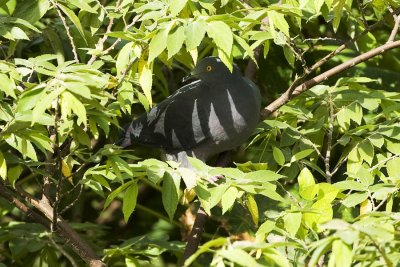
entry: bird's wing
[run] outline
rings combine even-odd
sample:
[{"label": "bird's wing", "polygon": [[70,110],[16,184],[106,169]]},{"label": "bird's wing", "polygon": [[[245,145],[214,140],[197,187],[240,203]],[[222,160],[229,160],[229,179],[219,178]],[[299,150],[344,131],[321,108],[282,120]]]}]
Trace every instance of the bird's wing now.
[{"label": "bird's wing", "polygon": [[131,145],[133,143],[139,143],[163,148],[168,151],[178,151],[189,150],[204,141],[208,135],[207,129],[202,121],[204,121],[208,115],[204,116],[206,107],[203,100],[199,106],[200,99],[204,99],[204,95],[207,94],[208,87],[200,81],[195,81],[183,87],[151,109],[148,113],[139,117],[126,127],[125,136],[120,144],[124,147]]}]

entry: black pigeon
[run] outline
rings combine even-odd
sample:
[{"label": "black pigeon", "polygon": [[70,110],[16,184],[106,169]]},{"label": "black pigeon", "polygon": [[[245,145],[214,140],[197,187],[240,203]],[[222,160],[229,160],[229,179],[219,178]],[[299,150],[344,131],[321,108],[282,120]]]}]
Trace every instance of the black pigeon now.
[{"label": "black pigeon", "polygon": [[149,112],[132,121],[125,129],[125,134],[118,144],[124,148],[135,143],[162,148],[166,153],[167,159],[179,161],[184,166],[190,166],[187,160],[187,156],[196,157],[204,162],[212,156],[237,147],[249,137],[258,123],[261,101],[259,89],[253,82],[241,76],[240,72],[235,66],[232,74],[218,57],[206,57],[199,62],[190,75],[197,80],[180,88],[173,94],[152,108]]}]

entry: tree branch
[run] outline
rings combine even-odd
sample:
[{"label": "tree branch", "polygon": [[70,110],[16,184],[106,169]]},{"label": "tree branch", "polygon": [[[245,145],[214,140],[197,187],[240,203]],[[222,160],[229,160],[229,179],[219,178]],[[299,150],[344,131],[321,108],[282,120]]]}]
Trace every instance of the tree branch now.
[{"label": "tree branch", "polygon": [[265,119],[266,118],[285,104],[292,98],[306,91],[316,85],[326,80],[331,77],[344,71],[360,63],[370,59],[385,52],[394,48],[400,47],[400,41],[395,41],[387,43],[365,53],[358,56],[335,67],[303,83],[292,89],[292,86],[286,91],[277,99],[266,107],[261,111],[261,118]]},{"label": "tree branch", "polygon": [[[65,243],[69,244],[76,253],[91,267],[101,267],[105,265],[99,258],[89,245],[79,236],[77,232],[70,227],[66,221],[59,216],[55,220],[53,217],[54,212],[52,207],[48,202],[39,200],[33,197],[29,194],[20,188],[17,188],[17,192],[29,203],[41,212],[48,220],[50,222],[56,221],[57,225],[55,232],[62,238],[64,239]],[[0,195],[3,195],[1,189],[5,188],[4,185],[0,185]],[[30,212],[30,208],[24,209],[26,210],[20,209],[25,213],[25,211]],[[50,225],[47,226],[49,229]]]},{"label": "tree branch", "polygon": [[194,254],[199,246],[201,239],[202,234],[204,230],[204,226],[206,221],[207,221],[208,215],[202,207],[199,207],[193,227],[188,237],[187,245],[184,252],[181,262],[180,266],[185,266],[185,261],[193,254]]},{"label": "tree branch", "polygon": [[400,16],[394,11],[390,8],[389,10],[393,17],[394,21],[394,26],[391,33],[389,38],[387,42],[393,42],[397,34],[399,28],[400,20]]}]

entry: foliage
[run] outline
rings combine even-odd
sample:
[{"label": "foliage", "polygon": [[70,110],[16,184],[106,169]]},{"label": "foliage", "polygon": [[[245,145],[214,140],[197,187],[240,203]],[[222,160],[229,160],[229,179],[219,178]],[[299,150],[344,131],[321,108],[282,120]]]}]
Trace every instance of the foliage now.
[{"label": "foliage", "polygon": [[[7,192],[33,209],[31,198],[48,199],[56,215],[63,216],[109,266],[161,266],[179,261],[185,246],[180,233],[193,223],[186,210],[201,206],[211,215],[204,234],[205,243],[185,263],[201,266],[396,266],[400,263],[399,242],[400,139],[399,50],[388,51],[299,95],[260,123],[250,142],[237,153],[234,166],[213,167],[191,158],[194,170],[180,167],[176,162],[164,162],[146,148],[123,150],[112,144],[117,138],[122,124],[143,112],[173,92],[198,59],[210,54],[219,56],[230,69],[234,62],[244,71],[255,61],[258,66],[254,79],[260,88],[265,105],[280,96],[294,80],[302,82],[314,72],[318,74],[386,42],[395,26],[391,12],[398,12],[400,1],[356,1],[346,0],[304,1],[172,0],[168,1],[98,0],[0,0],[0,197],[0,256],[0,266],[84,266],[84,262],[58,233],[32,221],[28,212],[7,198]],[[314,70],[311,66],[346,41],[351,42],[340,54],[332,53],[332,60]]]}]

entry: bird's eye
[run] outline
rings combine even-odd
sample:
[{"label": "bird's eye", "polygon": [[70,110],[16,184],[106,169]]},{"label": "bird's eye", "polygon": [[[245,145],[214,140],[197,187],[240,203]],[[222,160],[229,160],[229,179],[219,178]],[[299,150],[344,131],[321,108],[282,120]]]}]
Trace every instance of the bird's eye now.
[{"label": "bird's eye", "polygon": [[209,73],[212,69],[212,66],[210,65],[209,64],[206,68],[206,69]]}]

